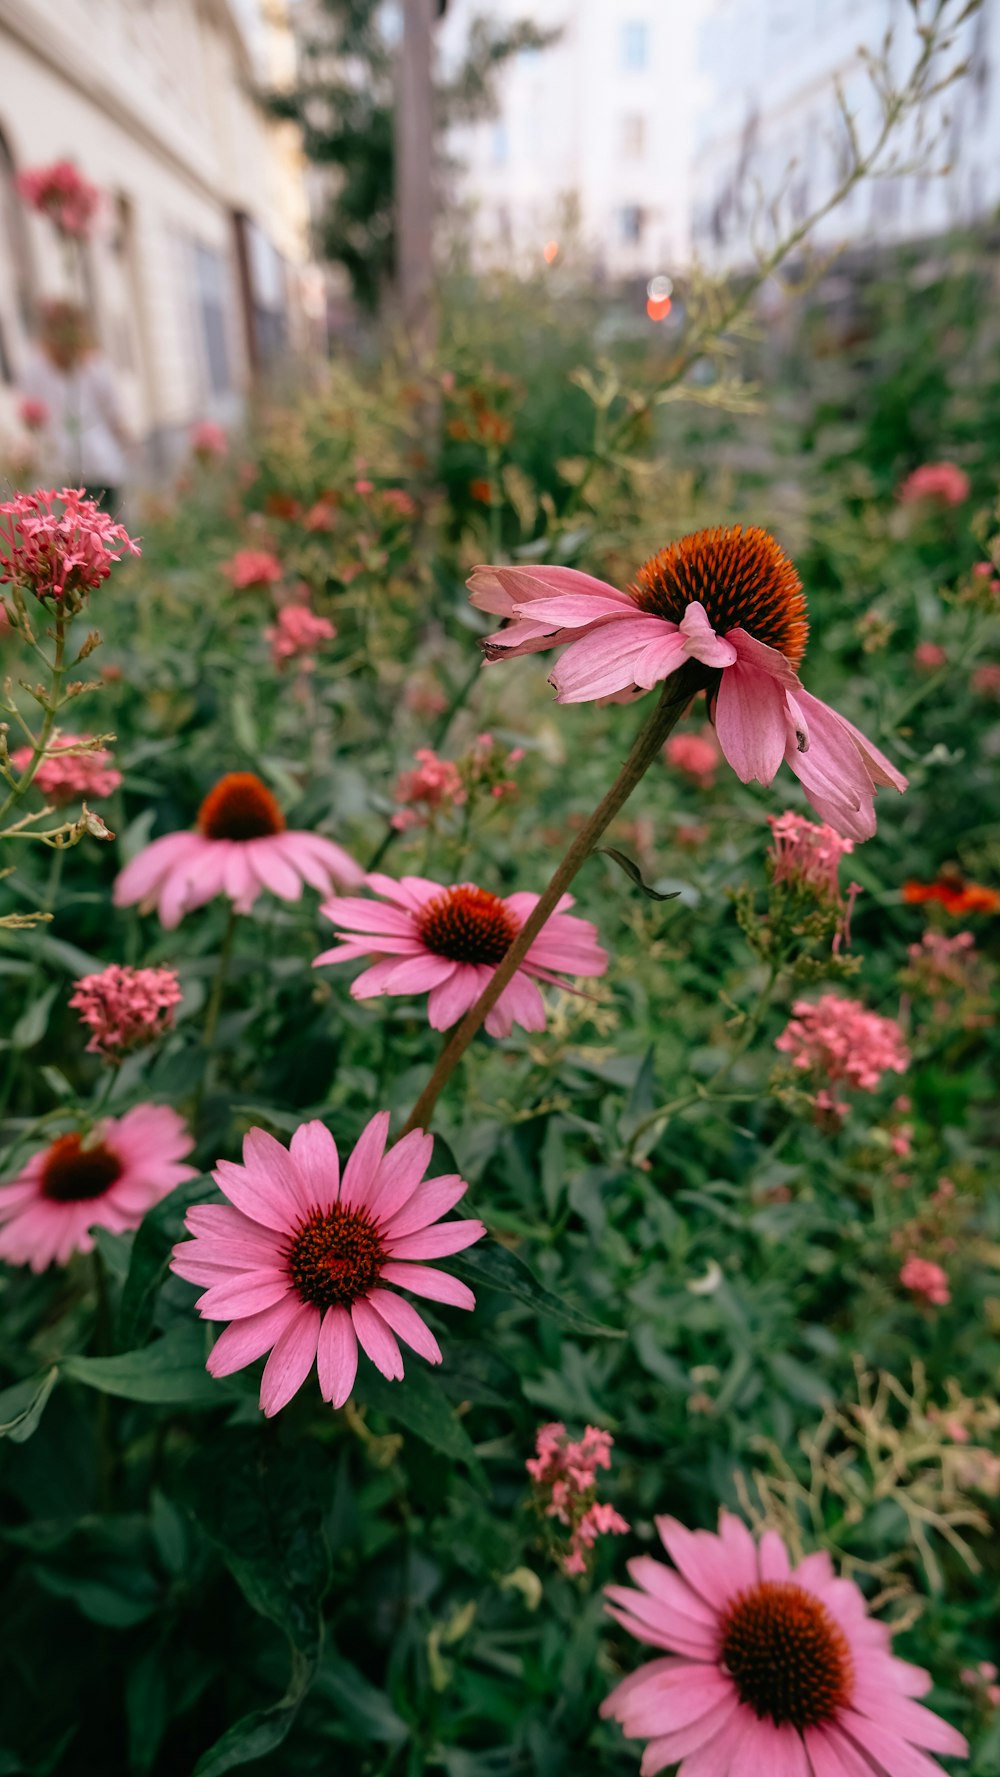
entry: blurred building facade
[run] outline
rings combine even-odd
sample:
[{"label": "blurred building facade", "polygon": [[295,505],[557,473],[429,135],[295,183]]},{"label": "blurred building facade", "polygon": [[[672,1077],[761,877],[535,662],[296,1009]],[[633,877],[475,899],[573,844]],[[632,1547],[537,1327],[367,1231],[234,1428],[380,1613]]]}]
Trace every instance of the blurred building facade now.
[{"label": "blurred building facade", "polygon": [[[817,208],[842,176],[847,147],[846,131],[836,108],[835,82],[840,82],[863,146],[873,139],[879,115],[858,46],[877,53],[891,29],[891,65],[897,72],[911,66],[918,46],[911,0],[701,0],[696,52],[703,82],[692,147],[692,240],[699,257],[715,269],[739,268],[752,262],[757,244],[770,241],[765,205],[781,193],[783,219],[794,224]],[[982,0],[980,8],[959,26],[955,45],[944,65],[969,62],[960,85],[931,102],[924,119],[924,149],[911,130],[900,138],[900,162],[925,159],[922,170],[863,181],[816,230],[818,245],[879,243],[933,235],[951,226],[984,218],[1000,200],[1000,0]],[[945,176],[931,176],[930,168],[948,166]]]},{"label": "blurred building facade", "polygon": [[[491,17],[511,22],[526,17],[541,28],[561,28],[560,40],[544,50],[523,52],[501,76],[499,117],[452,133],[456,195],[465,214],[474,265],[482,271],[498,265],[520,270],[537,268],[548,243],[576,242],[600,276],[626,278],[669,270],[688,256],[690,205],[689,133],[695,96],[692,79],[696,6],[684,0],[490,0]],[[478,0],[451,0],[440,30],[441,57],[456,59]]]},{"label": "blurred building facade", "polygon": [[148,470],[167,463],[197,418],[234,419],[255,376],[296,339],[302,323],[308,220],[300,152],[295,128],[267,120],[253,96],[255,86],[281,82],[293,52],[281,0],[0,0],[0,378],[0,434],[7,439],[16,429],[16,386],[41,301],[69,294],[69,270],[52,222],[25,209],[15,181],[22,170],[67,157],[104,192],[101,220],[83,255],[85,294],[96,336],[114,371],[131,434],[145,446]]}]

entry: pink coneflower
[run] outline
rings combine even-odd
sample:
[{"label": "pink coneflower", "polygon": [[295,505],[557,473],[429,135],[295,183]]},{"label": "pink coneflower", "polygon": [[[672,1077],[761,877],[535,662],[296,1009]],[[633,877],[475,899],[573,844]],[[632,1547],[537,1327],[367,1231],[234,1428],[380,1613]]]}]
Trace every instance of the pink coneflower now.
[{"label": "pink coneflower", "polygon": [[337,633],[335,626],[330,620],[316,614],[305,603],[290,603],[277,610],[275,624],[264,629],[265,638],[270,644],[273,663],[280,669],[286,664],[294,661],[301,672],[315,671],[315,651],[320,643],[334,639]]},{"label": "pink coneflower", "polygon": [[253,1128],[244,1139],[242,1165],[221,1161],[213,1176],[230,1204],[194,1207],[185,1222],[194,1239],[174,1247],[171,1264],[181,1277],[206,1288],[197,1305],[204,1319],[230,1321],[206,1361],[212,1376],[227,1376],[271,1352],[261,1381],[260,1406],[269,1418],[292,1400],[316,1362],[321,1395],[339,1409],[349,1397],[356,1377],[359,1346],[388,1380],[401,1380],[404,1372],[397,1337],[433,1364],[442,1361],[438,1342],[414,1307],[389,1285],[432,1300],[471,1310],[475,1297],[463,1282],[425,1261],[457,1253],[481,1238],[486,1230],[479,1220],[440,1221],[468,1189],[456,1174],[425,1180],[434,1138],[416,1129],[386,1153],[389,1113],[371,1118],[340,1175],[337,1145],[323,1124],[315,1120],[296,1129],[288,1150],[261,1129]]},{"label": "pink coneflower", "polygon": [[709,789],[712,785],[722,758],[713,730],[709,727],[701,733],[684,732],[670,736],[664,745],[664,754],[669,764],[693,780],[699,789]]},{"label": "pink coneflower", "polygon": [[75,610],[110,576],[111,566],[126,552],[138,557],[141,553],[138,543],[79,489],[64,488],[58,491],[38,489],[0,504],[0,584],[12,583],[41,600],[52,598]]},{"label": "pink coneflower", "polygon": [[49,419],[49,408],[43,400],[26,396],[20,402],[18,412],[21,423],[26,430],[34,432],[42,430],[47,424]]},{"label": "pink coneflower", "polygon": [[[361,898],[338,897],[323,906],[322,912],[339,930],[339,944],[316,958],[313,966],[367,958],[375,961],[351,985],[352,998],[429,993],[428,1016],[432,1029],[445,1030],[457,1023],[477,1000],[539,897],[522,891],[504,898],[470,884],[446,886],[412,875],[398,882],[379,874],[370,874],[365,883],[389,905]],[[595,925],[566,913],[574,900],[564,896],[485,1020],[487,1033],[506,1038],[516,1023],[531,1031],[545,1029],[545,1010],[537,980],[567,985],[561,977],[603,976],[609,957],[598,943]]]},{"label": "pink coneflower", "polygon": [[899,488],[898,497],[903,504],[912,504],[931,500],[947,506],[959,506],[969,498],[970,484],[967,474],[955,464],[945,461],[921,465],[909,474]]},{"label": "pink coneflower", "polygon": [[195,830],[170,834],[153,841],[124,868],[114,886],[114,904],[119,907],[140,903],[144,912],[157,905],[162,925],[172,930],[185,915],[221,893],[229,897],[238,913],[247,913],[264,889],[287,901],[299,900],[304,881],[323,894],[332,894],[336,885],[355,887],[364,879],[362,870],[342,848],[320,834],[287,830],[280,808],[270,790],[251,772],[225,774],[201,803]]},{"label": "pink coneflower", "polygon": [[[50,739],[47,750],[36,770],[33,785],[47,801],[58,807],[80,800],[92,801],[111,795],[122,783],[122,774],[113,767],[113,754],[105,749],[76,750],[87,746],[90,736],[62,734]],[[18,773],[23,772],[33,757],[33,748],[23,747],[11,754],[11,764]]]},{"label": "pink coneflower", "polygon": [[811,1072],[828,1082],[844,1082],[860,1091],[875,1092],[885,1072],[905,1073],[911,1059],[898,1022],[870,1011],[858,1001],[828,993],[816,1001],[796,1000],[793,1005],[793,1017],[775,1043],[776,1049],[791,1056],[793,1067],[802,1072]]},{"label": "pink coneflower", "polygon": [[965,1757],[968,1745],[958,1732],[913,1699],[930,1689],[930,1675],[892,1655],[889,1627],[868,1615],[865,1599],[855,1582],[837,1577],[826,1552],[814,1552],[793,1567],[781,1537],[768,1530],[757,1544],[742,1521],[723,1511],[718,1534],[688,1530],[669,1516],[655,1520],[674,1569],[647,1555],[627,1564],[636,1588],[608,1586],[609,1612],[634,1637],[665,1651],[619,1684],[602,1705],[601,1715],[620,1721],[627,1736],[648,1741],[641,1764],[642,1777],[679,1764],[678,1777],[936,1777],[943,1774],[928,1752]]},{"label": "pink coneflower", "polygon": [[222,460],[228,455],[229,443],[226,431],[219,423],[209,420],[203,420],[193,425],[190,436],[190,443],[192,454],[205,465],[212,460]]},{"label": "pink coneflower", "polygon": [[948,1276],[941,1266],[930,1260],[911,1254],[900,1269],[899,1278],[901,1284],[915,1295],[921,1296],[934,1306],[947,1305],[951,1299]]},{"label": "pink coneflower", "polygon": [[223,571],[236,590],[262,590],[280,581],[283,574],[282,565],[271,551],[249,548],[237,551],[233,557],[223,565]]},{"label": "pink coneflower", "polygon": [[781,816],[768,816],[773,841],[767,859],[771,880],[775,883],[789,882],[805,887],[821,899],[840,900],[839,867],[841,858],[854,852],[853,840],[841,837],[831,826],[816,824],[792,812],[785,812]]},{"label": "pink coneflower", "polygon": [[135,968],[110,965],[101,972],[87,975],[76,981],[69,1005],[79,1012],[81,1022],[91,1031],[86,1052],[100,1054],[106,1059],[117,1060],[126,1053],[154,1042],[172,1026],[174,1009],[183,998],[176,972],[169,967]]},{"label": "pink coneflower", "polygon": [[916,646],[913,653],[913,665],[922,672],[934,672],[947,664],[947,655],[945,650],[941,645],[928,641],[923,641]]},{"label": "pink coneflower", "polygon": [[34,209],[50,218],[64,233],[80,237],[87,235],[100,207],[102,192],[81,174],[73,162],[64,159],[43,167],[26,169],[17,176],[17,188],[22,198]]},{"label": "pink coneflower", "polygon": [[570,643],[550,676],[560,703],[626,698],[652,688],[690,661],[699,662],[721,751],[743,782],[771,783],[784,757],[822,818],[848,837],[866,840],[875,830],[874,793],[881,784],[904,790],[908,781],[852,724],[803,689],[797,674],[808,632],[805,599],[793,565],[767,531],[738,527],[700,531],[669,546],[644,564],[626,593],[587,574],[561,566],[477,567],[469,581],[473,605],[507,619],[507,626],[485,640],[487,656],[496,660]]},{"label": "pink coneflower", "polygon": [[196,1168],[180,1163],[195,1144],[182,1119],[171,1107],[141,1103],[119,1119],[105,1117],[90,1133],[70,1132],[31,1156],[18,1177],[0,1190],[0,1259],[41,1272],[51,1263],[65,1264],[74,1252],[88,1252],[94,1247],[90,1231],[99,1225],[116,1234],[137,1227],[148,1209],[183,1181],[196,1175]]}]

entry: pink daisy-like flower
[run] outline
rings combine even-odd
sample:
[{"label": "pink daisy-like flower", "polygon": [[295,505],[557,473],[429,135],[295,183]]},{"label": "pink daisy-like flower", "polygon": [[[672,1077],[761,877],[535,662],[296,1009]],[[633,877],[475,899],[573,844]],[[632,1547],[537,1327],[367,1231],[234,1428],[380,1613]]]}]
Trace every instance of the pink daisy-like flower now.
[{"label": "pink daisy-like flower", "polygon": [[101,1054],[105,1059],[118,1060],[127,1052],[154,1042],[172,1026],[174,1009],[183,998],[176,972],[168,967],[136,968],[111,965],[100,972],[87,975],[76,981],[69,1005],[79,1012],[81,1022],[91,1031],[86,1052]]},{"label": "pink daisy-like flower", "polygon": [[[81,799],[94,800],[111,795],[122,783],[122,774],[113,767],[113,754],[105,749],[73,750],[85,745],[90,736],[63,734],[52,738],[34,776],[33,785],[47,801],[58,807]],[[16,750],[11,756],[11,764],[17,772],[23,772],[33,757],[33,748],[25,747]]]},{"label": "pink daisy-like flower", "polygon": [[197,1305],[203,1319],[229,1321],[206,1362],[212,1376],[227,1376],[270,1352],[261,1383],[260,1406],[268,1417],[287,1405],[317,1363],[321,1396],[339,1409],[348,1399],[356,1378],[359,1346],[388,1380],[403,1379],[399,1338],[433,1364],[442,1361],[439,1344],[419,1313],[396,1289],[468,1310],[476,1299],[464,1283],[426,1261],[457,1253],[481,1238],[486,1228],[476,1219],[440,1222],[466,1192],[467,1183],[455,1174],[425,1180],[434,1138],[415,1129],[386,1153],[389,1113],[381,1112],[367,1123],[341,1175],[336,1142],[322,1123],[314,1120],[296,1129],[288,1149],[257,1127],[245,1136],[242,1165],[221,1161],[213,1176],[230,1203],[193,1207],[185,1219],[193,1239],[174,1248],[171,1265],[181,1277],[206,1288]]},{"label": "pink daisy-like flower", "polygon": [[334,639],[336,635],[336,628],[330,620],[316,614],[305,603],[290,603],[277,610],[275,625],[266,627],[264,637],[270,644],[273,663],[280,669],[288,662],[295,661],[301,671],[312,672],[315,667],[315,650],[320,643]]},{"label": "pink daisy-like flower", "polygon": [[892,1777],[943,1777],[931,1753],[967,1757],[968,1746],[961,1734],[915,1700],[930,1688],[930,1674],[892,1655],[889,1627],[868,1615],[865,1599],[855,1582],[837,1577],[826,1552],[815,1552],[793,1567],[782,1539],[769,1529],[758,1543],[738,1517],[722,1512],[718,1534],[688,1530],[669,1516],[655,1520],[674,1569],[645,1554],[627,1564],[636,1588],[608,1586],[609,1612],[631,1635],[665,1652],[617,1685],[600,1712],[620,1722],[627,1736],[648,1741],[640,1768],[644,1777],[678,1764],[678,1777]]},{"label": "pink daisy-like flower", "polygon": [[700,531],[665,548],[639,568],[634,585],[624,592],[589,575],[559,565],[477,567],[469,582],[472,604],[509,621],[483,644],[489,658],[500,659],[570,643],[550,677],[560,703],[627,698],[652,688],[691,660],[702,665],[712,719],[723,754],[741,780],[770,784],[784,758],[820,815],[844,835],[863,841],[875,831],[874,793],[881,784],[905,790],[908,780],[853,725],[804,689],[797,674],[808,632],[805,599],[793,564],[765,530],[740,526]]},{"label": "pink daisy-like flower", "polygon": [[944,461],[922,465],[909,474],[899,488],[898,497],[902,503],[911,504],[932,500],[947,506],[959,506],[969,498],[970,484],[967,474],[955,464]]},{"label": "pink daisy-like flower", "polygon": [[73,1253],[93,1250],[92,1228],[100,1226],[115,1234],[136,1228],[149,1208],[188,1178],[196,1176],[197,1168],[181,1163],[195,1144],[180,1115],[170,1107],[141,1103],[119,1119],[105,1117],[89,1134],[70,1132],[31,1156],[16,1180],[0,1188],[0,1259],[41,1272],[52,1262],[64,1265]]},{"label": "pink daisy-like flower", "polygon": [[34,209],[50,218],[64,233],[80,237],[87,236],[101,205],[102,194],[99,188],[86,179],[72,161],[64,158],[47,166],[23,170],[17,177],[17,188],[22,198]]},{"label": "pink daisy-like flower", "polygon": [[240,550],[223,566],[223,570],[235,589],[242,590],[266,588],[281,580],[283,572],[282,566],[275,555],[269,551],[249,548]]},{"label": "pink daisy-like flower", "polygon": [[114,886],[114,904],[120,907],[139,903],[144,912],[157,905],[161,922],[168,930],[176,927],[183,916],[221,894],[228,896],[238,913],[247,913],[264,889],[287,901],[299,900],[304,881],[323,894],[333,894],[336,885],[355,887],[363,881],[363,872],[347,852],[326,837],[306,831],[289,831],[274,796],[255,774],[240,772],[226,774],[203,800],[194,830],[170,834],[153,841],[124,868]]},{"label": "pink daisy-like flower", "polygon": [[[341,896],[320,909],[339,930],[339,944],[315,958],[313,966],[367,958],[376,960],[351,985],[352,998],[428,993],[428,1023],[438,1031],[457,1024],[480,996],[539,897],[521,891],[504,898],[470,884],[446,886],[412,875],[398,881],[373,873],[365,881],[388,905],[372,900]],[[545,1029],[545,1007],[537,984],[539,980],[565,986],[564,977],[599,977],[607,971],[608,955],[597,941],[596,926],[565,911],[575,903],[564,895],[486,1019],[484,1028],[495,1037],[508,1037],[515,1023],[530,1031]]]},{"label": "pink daisy-like flower", "polygon": [[124,551],[138,557],[141,553],[138,543],[79,489],[64,488],[58,491],[39,489],[0,504],[0,584],[13,583],[42,601],[50,597],[78,610],[90,592],[96,590],[110,575],[112,563],[119,561]]}]

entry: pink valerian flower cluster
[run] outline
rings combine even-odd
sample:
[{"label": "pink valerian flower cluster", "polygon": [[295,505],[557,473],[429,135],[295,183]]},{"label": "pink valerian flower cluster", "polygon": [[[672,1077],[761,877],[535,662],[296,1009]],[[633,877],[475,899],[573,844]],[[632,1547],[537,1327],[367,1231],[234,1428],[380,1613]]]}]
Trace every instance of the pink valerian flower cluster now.
[{"label": "pink valerian flower cluster", "polygon": [[991,1710],[1000,1707],[1000,1683],[996,1682],[999,1675],[997,1666],[994,1662],[985,1660],[980,1662],[973,1668],[963,1668],[959,1675],[961,1682],[978,1696]]},{"label": "pink valerian flower cluster", "polygon": [[230,560],[223,565],[223,571],[236,590],[261,589],[273,585],[281,580],[283,573],[281,564],[273,553],[266,550],[249,548],[238,550]]},{"label": "pink valerian flower cluster", "polygon": [[100,189],[85,178],[72,161],[64,159],[47,166],[24,170],[17,176],[17,188],[23,200],[40,213],[49,217],[57,227],[65,233],[81,238],[88,235],[99,210],[102,197]]},{"label": "pink valerian flower cluster", "polygon": [[[60,734],[52,737],[34,775],[33,785],[48,802],[57,807],[82,800],[96,800],[110,795],[122,784],[122,774],[113,767],[113,754],[106,749],[90,747],[87,735]],[[33,758],[33,748],[26,746],[11,754],[11,764],[17,772],[22,773]]]},{"label": "pink valerian flower cluster", "polygon": [[192,453],[203,465],[214,459],[221,460],[227,456],[229,447],[228,437],[224,428],[216,422],[204,419],[193,426],[190,436],[190,445]]},{"label": "pink valerian flower cluster", "polygon": [[79,1013],[81,1022],[90,1032],[86,1050],[109,1060],[118,1060],[126,1053],[154,1042],[172,1027],[174,1010],[183,998],[176,972],[168,967],[132,968],[112,964],[100,972],[87,975],[76,981],[69,1005]]},{"label": "pink valerian flower cluster", "polygon": [[770,877],[774,884],[786,882],[808,889],[820,899],[840,900],[839,866],[841,858],[854,852],[853,840],[841,836],[827,824],[817,824],[790,811],[779,816],[768,816],[773,842],[767,860]]},{"label": "pink valerian flower cluster", "polygon": [[625,1534],[631,1527],[611,1505],[597,1500],[598,1470],[610,1470],[613,1439],[608,1432],[588,1425],[579,1441],[570,1440],[562,1422],[540,1425],[536,1435],[536,1454],[524,1464],[537,1490],[538,1502],[545,1516],[556,1520],[570,1531],[568,1546],[560,1559],[565,1574],[585,1574],[591,1550],[600,1534]]},{"label": "pink valerian flower cluster", "polygon": [[811,1073],[828,1084],[843,1083],[863,1092],[875,1092],[885,1072],[905,1073],[911,1059],[898,1021],[869,1011],[860,1002],[828,992],[817,1001],[796,1000],[792,1008],[793,1016],[774,1045],[780,1052],[790,1056],[795,1070]]},{"label": "pink valerian flower cluster", "polygon": [[39,489],[30,494],[17,494],[12,500],[0,503],[0,584],[13,584],[42,601],[51,598],[75,611],[110,575],[111,567],[125,552],[138,557],[142,551],[136,541],[80,489],[64,488],[58,491]]},{"label": "pink valerian flower cluster", "polygon": [[398,832],[427,823],[429,815],[439,810],[458,807],[466,802],[468,792],[455,762],[439,758],[432,748],[419,748],[415,754],[416,768],[399,774],[394,792],[396,801],[404,805],[392,818],[391,824]]},{"label": "pink valerian flower cluster", "polygon": [[1000,698],[1000,662],[984,663],[971,674],[970,687],[976,695],[986,698]]},{"label": "pink valerian flower cluster", "polygon": [[922,672],[934,672],[947,664],[947,655],[944,647],[930,641],[923,641],[916,646],[913,655],[913,665]]},{"label": "pink valerian flower cluster", "polygon": [[993,1021],[992,998],[993,973],[990,963],[979,955],[973,933],[965,931],[951,936],[930,927],[908,950],[908,963],[900,978],[903,986],[911,993],[932,1000],[931,1014],[936,1023],[957,1019],[966,1030],[987,1025]]},{"label": "pink valerian flower cluster", "polygon": [[901,1268],[899,1278],[901,1284],[915,1295],[925,1298],[928,1303],[935,1306],[947,1305],[951,1299],[948,1275],[939,1264],[911,1253]]},{"label": "pink valerian flower cluster", "polygon": [[34,432],[40,431],[47,425],[49,418],[49,408],[43,400],[26,396],[20,402],[18,412],[21,423],[26,430]]},{"label": "pink valerian flower cluster", "polygon": [[292,602],[278,608],[274,624],[264,630],[265,639],[269,642],[274,665],[280,670],[287,664],[294,662],[300,672],[312,673],[316,666],[315,650],[321,643],[333,640],[337,633],[335,625],[328,619],[313,612],[306,603]]},{"label": "pink valerian flower cluster", "polygon": [[946,506],[959,506],[969,498],[970,484],[967,474],[955,464],[945,461],[921,465],[909,474],[899,488],[898,497],[903,504],[913,504],[932,500]]},{"label": "pink valerian flower cluster", "polygon": [[685,732],[673,735],[665,742],[664,751],[667,763],[691,779],[699,789],[708,789],[713,785],[717,771],[722,761],[722,755],[711,726],[707,726],[699,733]]}]

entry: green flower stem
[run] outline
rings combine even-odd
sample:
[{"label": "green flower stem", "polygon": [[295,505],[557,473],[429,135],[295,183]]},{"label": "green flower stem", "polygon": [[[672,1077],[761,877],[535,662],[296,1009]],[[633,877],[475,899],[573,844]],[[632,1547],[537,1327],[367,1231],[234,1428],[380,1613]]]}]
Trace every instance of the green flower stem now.
[{"label": "green flower stem", "polygon": [[67,635],[67,615],[59,606],[55,616],[55,639],[54,656],[51,666],[51,687],[45,702],[45,714],[41,729],[34,741],[32,755],[20,777],[0,807],[0,821],[4,818],[13,805],[22,798],[30,786],[50,740],[62,699],[62,684],[66,668],[65,655]]},{"label": "green flower stem", "polygon": [[426,1085],[415,1104],[402,1134],[418,1127],[426,1127],[443,1088],[497,1000],[518,969],[533,942],[604,833],[660,751],[664,743],[696,693],[706,685],[706,669],[690,661],[665,681],[658,704],[638,735],[617,778],[566,853],[539,900],[486,987],[447,1042]]}]

